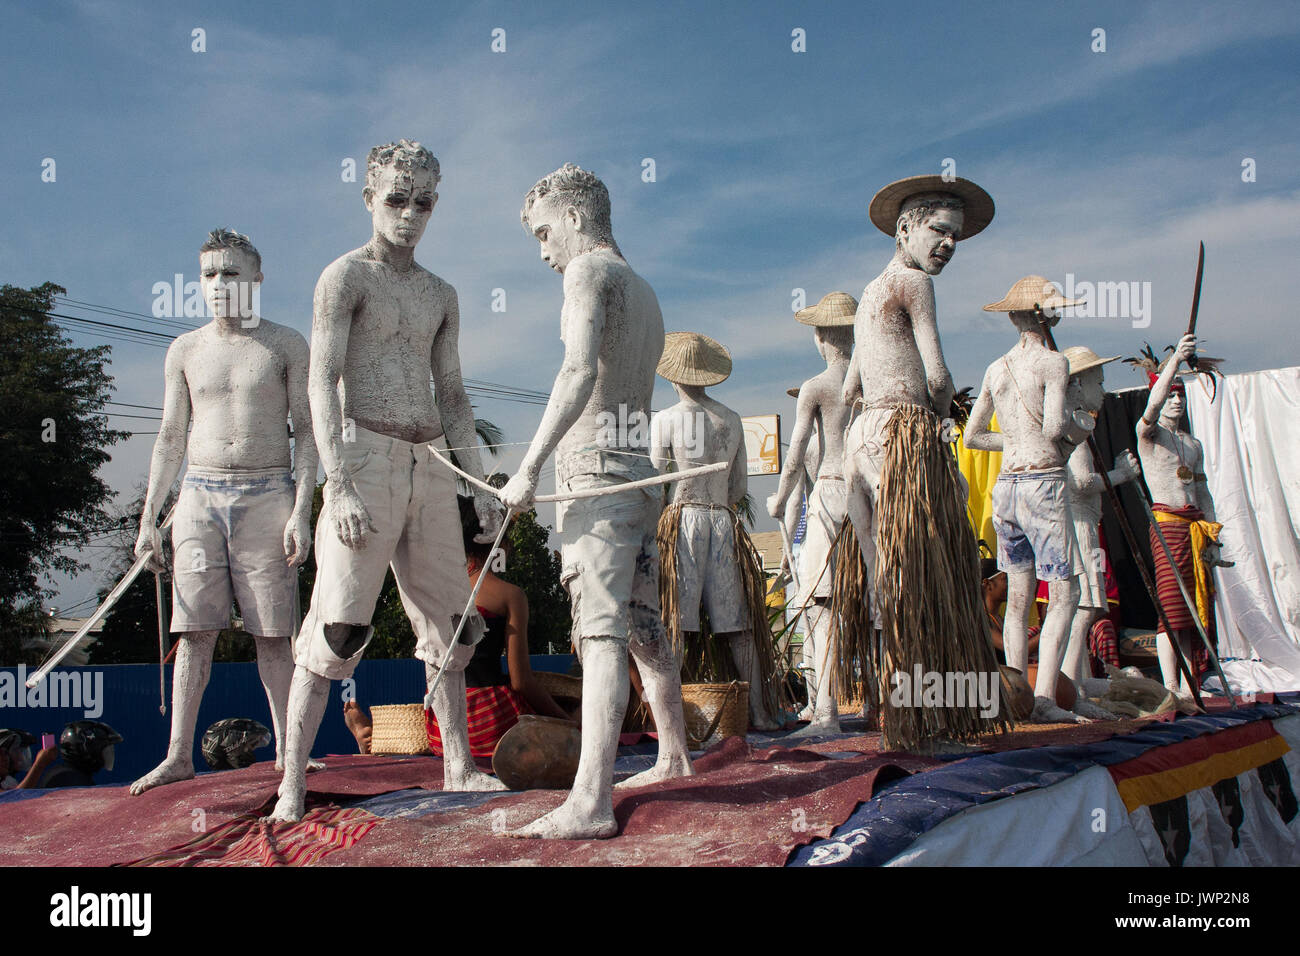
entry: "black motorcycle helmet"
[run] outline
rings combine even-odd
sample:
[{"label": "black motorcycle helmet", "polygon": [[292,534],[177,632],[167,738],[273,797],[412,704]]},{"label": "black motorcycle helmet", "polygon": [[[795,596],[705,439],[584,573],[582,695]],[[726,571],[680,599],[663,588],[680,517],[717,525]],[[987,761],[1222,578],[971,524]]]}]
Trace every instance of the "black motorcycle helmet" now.
[{"label": "black motorcycle helmet", "polygon": [[238,769],[249,766],[256,761],[254,751],[269,744],[273,736],[266,727],[255,721],[247,718],[228,718],[215,723],[206,730],[201,741],[201,751],[211,770]]},{"label": "black motorcycle helmet", "polygon": [[102,769],[111,769],[111,747],[125,739],[106,723],[92,720],[79,720],[68,723],[60,734],[59,747],[63,759],[72,767],[84,773],[92,775]]}]

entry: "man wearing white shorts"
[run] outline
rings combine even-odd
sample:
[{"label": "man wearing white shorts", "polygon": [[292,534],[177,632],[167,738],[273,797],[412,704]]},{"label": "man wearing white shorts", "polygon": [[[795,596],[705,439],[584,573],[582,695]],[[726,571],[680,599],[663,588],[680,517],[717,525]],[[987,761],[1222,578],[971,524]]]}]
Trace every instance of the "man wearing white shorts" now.
[{"label": "man wearing white shorts", "polygon": [[[831,675],[835,657],[830,638],[830,615],[826,605],[831,594],[835,570],[833,547],[847,514],[847,486],[844,476],[844,432],[851,410],[840,397],[853,348],[853,328],[858,302],[848,293],[832,292],[823,297],[816,305],[796,312],[796,321],[813,327],[815,344],[827,368],[801,385],[797,395],[797,416],[778,490],[767,502],[769,514],[780,522],[785,519],[788,502],[801,482],[811,445],[820,437],[821,452],[815,470],[816,478],[807,500],[805,534],[797,566],[797,587],[792,607],[804,610],[804,659],[813,676],[808,705],[799,717],[811,721],[809,733],[838,732],[839,728],[838,706],[833,692]],[[794,535],[787,523],[785,539],[792,542]]]},{"label": "man wearing white shorts", "polygon": [[730,354],[722,344],[697,332],[668,333],[656,373],[671,383],[680,401],[654,417],[651,432],[651,461],[659,470],[674,462],[678,470],[726,462],[727,470],[681,480],[674,485],[673,500],[662,521],[661,554],[672,543],[671,523],[676,522],[675,546],[670,554],[675,574],[662,580],[661,594],[676,592],[677,619],[668,621],[677,651],[681,650],[683,633],[699,633],[701,606],[707,612],[711,636],[729,644],[737,675],[749,684],[750,723],[757,729],[776,729],[772,713],[779,703],[774,687],[764,680],[764,661],[775,658],[765,617],[754,621],[756,602],[743,586],[740,561],[747,560],[753,549],[733,510],[747,492],[747,460],[741,416],[706,393],[705,388],[725,381],[732,369]]},{"label": "man wearing white shorts", "polygon": [[[367,534],[363,561],[335,535],[329,523],[330,485],[325,488],[326,499],[316,534],[317,573],[309,612],[304,619],[297,650],[298,663],[315,674],[332,679],[350,678],[373,636],[373,626],[355,627],[334,622],[370,622],[389,566],[416,638],[415,657],[429,665],[464,670],[483,627],[480,619],[472,617],[453,652],[448,656],[451,638],[468,601],[471,584],[462,570],[464,559],[454,474],[435,458],[427,443],[413,443],[355,426],[355,440],[342,443],[342,464],[369,514],[373,530]],[[445,439],[431,443],[445,453]]]},{"label": "man wearing white shorts", "polygon": [[252,308],[261,278],[261,256],[246,236],[222,228],[211,233],[200,249],[200,285],[213,318],[207,325],[178,337],[167,352],[162,419],[154,450],[135,554],[152,553],[155,566],[164,555],[158,520],[166,495],[188,455],[189,465],[173,517],[174,576],[171,630],[181,633],[173,675],[172,724],[167,756],[158,767],[132,784],[131,794],[194,776],[193,737],[198,710],[209,676],[218,633],[231,625],[232,604],[237,602],[245,631],[256,638],[258,669],[268,699],[279,764],[286,749],[286,712],[294,664],[289,641],[295,626],[296,568],[306,559],[311,544],[310,513],[318,465],[307,395],[308,345],[297,331],[260,318]]}]

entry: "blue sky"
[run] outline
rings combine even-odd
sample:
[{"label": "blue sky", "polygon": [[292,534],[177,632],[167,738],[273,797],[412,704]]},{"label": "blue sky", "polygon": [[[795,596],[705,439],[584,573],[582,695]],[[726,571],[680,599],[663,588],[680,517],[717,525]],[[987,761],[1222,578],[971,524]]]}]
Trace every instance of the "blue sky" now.
[{"label": "blue sky", "polygon": [[[1086,281],[1151,283],[1152,325],[1136,331],[1127,318],[1066,318],[1056,337],[1111,355],[1174,342],[1186,324],[1198,239],[1208,246],[1200,332],[1236,372],[1300,364],[1290,290],[1300,232],[1300,83],[1300,7],[1288,4],[944,4],[926,16],[903,4],[328,3],[133,4],[129,3],[3,4],[0,178],[0,282],[26,286],[55,280],[77,299],[149,314],[154,282],[196,277],[197,245],[219,224],[250,234],[264,256],[263,315],[309,333],[312,288],[323,266],[370,236],[359,184],[341,181],[341,162],[403,135],[426,143],[442,161],[441,197],[417,258],[459,290],[465,376],[547,391],[558,367],[561,288],[517,220],[521,196],[541,176],[569,160],[599,173],[612,191],[615,234],[628,260],[657,289],[668,328],[707,332],[733,350],[735,374],[713,392],[743,414],[781,412],[787,432],[795,409],[783,392],[822,368],[808,330],[791,320],[792,289],[803,288],[810,302],[837,288],[858,295],[889,259],[892,243],[866,221],[866,204],[877,188],[901,176],[940,171],[945,158],[993,194],[998,212],[988,231],[963,244],[936,284],[941,334],[956,384],[978,386],[984,367],[1014,341],[1009,322],[979,310],[1027,272]],[[118,341],[112,359],[119,403],[161,404],[163,350]],[[125,497],[146,478],[152,435],[119,444],[103,475]],[[516,442],[531,438],[542,408],[484,399],[478,407]],[[96,576],[60,582],[64,607],[93,593]],[[1123,366],[1108,374],[1110,388],[1139,383]],[[507,312],[490,311],[494,288],[507,290]],[[491,52],[492,29],[506,30],[506,53]],[[1091,52],[1093,29],[1106,30],[1106,53]],[[56,160],[56,182],[40,181],[44,158]],[[206,53],[191,51],[193,29],[206,30]],[[806,30],[806,53],[791,51],[793,29]],[[115,418],[116,425],[154,431],[157,423]],[[1255,160],[1256,182],[1242,182],[1242,159]],[[656,182],[641,181],[644,158],[655,159]],[[751,482],[761,502],[776,482]],[[499,467],[509,470],[521,452],[508,448]],[[656,406],[674,401],[661,383]]]}]

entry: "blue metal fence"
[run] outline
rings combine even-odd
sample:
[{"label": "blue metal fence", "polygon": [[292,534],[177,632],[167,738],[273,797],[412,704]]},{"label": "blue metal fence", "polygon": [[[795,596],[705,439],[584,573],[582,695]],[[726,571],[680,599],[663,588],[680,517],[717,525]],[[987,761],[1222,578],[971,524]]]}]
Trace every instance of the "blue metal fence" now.
[{"label": "blue metal fence", "polygon": [[[148,772],[165,757],[170,734],[172,665],[166,667],[168,714],[159,714],[158,666],[141,664],[57,668],[45,682],[44,701],[35,701],[23,685],[27,672],[13,667],[0,668],[0,727],[24,729],[38,738],[45,732],[57,736],[68,722],[87,718],[88,703],[94,703],[102,712],[90,718],[104,721],[125,738],[115,749],[115,769],[95,775],[97,783],[128,783]],[[244,663],[215,663],[198,713],[193,754],[197,771],[208,769],[198,748],[204,729],[220,719],[247,716],[272,729],[269,707],[254,662]],[[364,708],[377,704],[412,703],[422,701],[425,691],[423,663],[414,659],[394,660],[362,660],[354,675],[356,699]],[[343,720],[341,683],[335,680],[331,687],[329,704],[313,749],[313,755],[356,753],[356,745]],[[573,655],[535,655],[530,658],[534,670],[567,673],[574,660]],[[90,692],[84,698],[70,695],[74,679]],[[273,744],[258,752],[259,760],[274,759]]]}]

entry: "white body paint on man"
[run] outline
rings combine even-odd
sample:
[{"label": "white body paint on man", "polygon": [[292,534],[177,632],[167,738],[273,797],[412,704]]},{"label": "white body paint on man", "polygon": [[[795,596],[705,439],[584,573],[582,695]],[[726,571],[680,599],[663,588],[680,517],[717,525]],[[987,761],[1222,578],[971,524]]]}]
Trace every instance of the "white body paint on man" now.
[{"label": "white body paint on man", "polygon": [[[1146,483],[1158,512],[1192,508],[1201,512],[1198,521],[1216,523],[1215,505],[1208,488],[1202,444],[1181,426],[1186,404],[1183,389],[1177,377],[1181,365],[1196,355],[1196,336],[1189,334],[1184,336],[1153,383],[1146,409],[1136,428],[1139,456]],[[1191,689],[1178,668],[1175,649],[1161,626],[1157,636],[1157,651],[1165,687],[1185,699],[1191,699]],[[1182,627],[1175,621],[1173,639],[1178,641],[1187,660],[1192,661],[1193,650],[1200,642],[1194,624]],[[1212,541],[1206,547],[1208,563],[1211,567],[1219,560],[1221,547]],[[1152,546],[1153,558],[1158,568],[1169,565],[1159,546]],[[1180,620],[1189,617],[1182,606],[1176,610],[1166,606],[1166,613]]]},{"label": "white body paint on man", "polygon": [[[853,347],[853,325],[858,303],[847,293],[833,292],[823,297],[817,305],[795,314],[798,321],[814,326],[816,348],[828,367],[799,386],[796,419],[778,489],[767,501],[768,514],[779,521],[784,520],[808,462],[810,445],[820,444],[820,456],[813,466],[815,478],[808,500],[804,540],[798,564],[798,587],[791,606],[804,609],[805,659],[812,662],[816,692],[806,712],[811,724],[802,732],[812,734],[837,733],[840,729],[838,709],[832,685],[835,656],[827,607],[835,568],[831,551],[847,513],[847,486],[844,476],[844,434],[851,410],[841,397]],[[789,527],[786,539],[794,540]]]},{"label": "white body paint on man", "polygon": [[[736,552],[735,508],[747,492],[747,458],[742,420],[737,413],[705,393],[706,385],[723,382],[730,374],[731,358],[722,345],[697,333],[672,333],[658,372],[672,384],[680,402],[656,415],[651,423],[651,463],[662,472],[673,461],[679,470],[727,461],[728,470],[676,482],[672,501],[680,507],[676,559],[681,631],[693,634],[699,631],[701,605],[707,609],[713,637],[729,643],[737,672],[749,685],[750,724],[760,730],[773,730],[778,726],[764,704],[765,691]],[[689,363],[697,352],[718,364],[712,368]],[[674,344],[683,346],[679,361],[669,362]]]},{"label": "white body paint on man", "polygon": [[[537,183],[526,196],[520,219],[539,242],[542,260],[563,276],[565,298],[560,323],[566,355],[541,423],[519,470],[501,492],[508,508],[525,511],[533,502],[542,464],[554,450],[558,492],[611,487],[654,474],[642,448],[608,449],[603,422],[648,420],[655,370],[663,349],[663,319],[653,290],[624,260],[611,233],[608,191],[595,175],[568,164]],[[575,630],[584,673],[581,758],[573,789],[560,807],[519,831],[516,836],[556,838],[611,837],[618,831],[612,808],[612,774],[629,688],[627,654],[634,655],[659,735],[660,756],[654,768],[623,783],[634,786],[692,773],[686,744],[679,675],[659,617],[656,531],[660,497],[656,489],[562,503],[557,508],[557,531],[562,541],[563,579],[573,599]]]},{"label": "white body paint on man", "polygon": [[[459,318],[456,290],[414,261],[414,252],[437,202],[438,160],[422,145],[404,140],[370,150],[364,198],[374,228],[370,241],[327,266],[318,282],[314,299],[310,400],[327,480],[316,540],[317,575],[311,605],[299,636],[289,714],[289,758],[272,821],[297,821],[304,812],[306,762],[325,709],[330,680],[350,677],[372,636],[371,619],[388,567],[392,568],[430,686],[442,666],[448,670],[431,702],[444,738],[443,790],[505,789],[501,782],[476,770],[468,743],[464,668],[484,627],[475,611],[455,649],[449,644],[469,595],[454,478],[428,448],[447,434],[466,473],[483,478],[471,409],[463,387],[458,352]],[[503,517],[493,496],[476,490],[476,507],[485,535],[490,541]]]},{"label": "white body paint on man", "polygon": [[[1002,468],[993,494],[994,526],[998,536],[998,567],[1008,574],[1009,591],[1003,633],[1007,665],[1026,674],[1028,659],[1028,615],[1038,579],[1049,582],[1049,610],[1041,630],[1034,707],[1030,719],[1035,722],[1077,722],[1083,719],[1055,705],[1056,682],[1066,647],[1067,632],[1079,602],[1079,574],[1083,572],[1066,489],[1065,464],[1075,445],[1087,438],[1095,424],[1090,416],[1067,412],[1068,359],[1046,346],[1040,324],[1045,311],[1077,304],[1063,299],[1046,279],[1031,275],[1018,281],[1002,301],[984,307],[986,311],[1005,311],[1020,334],[1018,345],[988,367],[963,438],[967,448],[1002,452]],[[992,413],[996,411],[1000,432],[989,431]]]},{"label": "white body paint on man", "polygon": [[[255,637],[259,673],[269,701],[279,767],[285,755],[285,718],[293,669],[291,638],[294,627],[296,569],[306,558],[311,545],[310,514],[318,460],[307,396],[308,346],[301,334],[251,313],[254,287],[262,281],[261,257],[245,235],[214,229],[200,249],[201,289],[214,319],[205,326],[177,337],[166,356],[164,404],[135,554],[151,551],[159,561],[164,553],[157,523],[162,504],[188,453],[189,463],[172,524],[174,570],[172,631],[181,633],[173,678],[171,739],[165,762],[131,785],[132,794],[194,776],[192,749],[197,712],[210,675],[211,661],[219,631],[229,626],[233,599],[238,601],[246,630]],[[291,414],[294,427],[292,454],[287,419]]]},{"label": "white body paint on man", "polygon": [[[1106,596],[1106,556],[1101,547],[1099,530],[1104,482],[1096,468],[1090,446],[1085,442],[1076,447],[1067,461],[1067,491],[1084,570],[1079,576],[1080,600],[1071,624],[1069,639],[1062,667],[1063,674],[1075,682],[1078,693],[1074,710],[1084,716],[1103,719],[1114,718],[1112,714],[1090,704],[1085,697],[1083,681],[1092,677],[1087,668],[1089,636],[1095,623],[1106,615],[1108,604]],[[1067,411],[1079,410],[1095,418],[1104,402],[1103,366],[1119,357],[1102,359],[1086,347],[1074,346],[1062,351],[1069,363],[1070,381],[1067,392]],[[1118,456],[1108,476],[1113,487],[1137,477],[1140,471],[1136,457],[1127,449]]]}]

